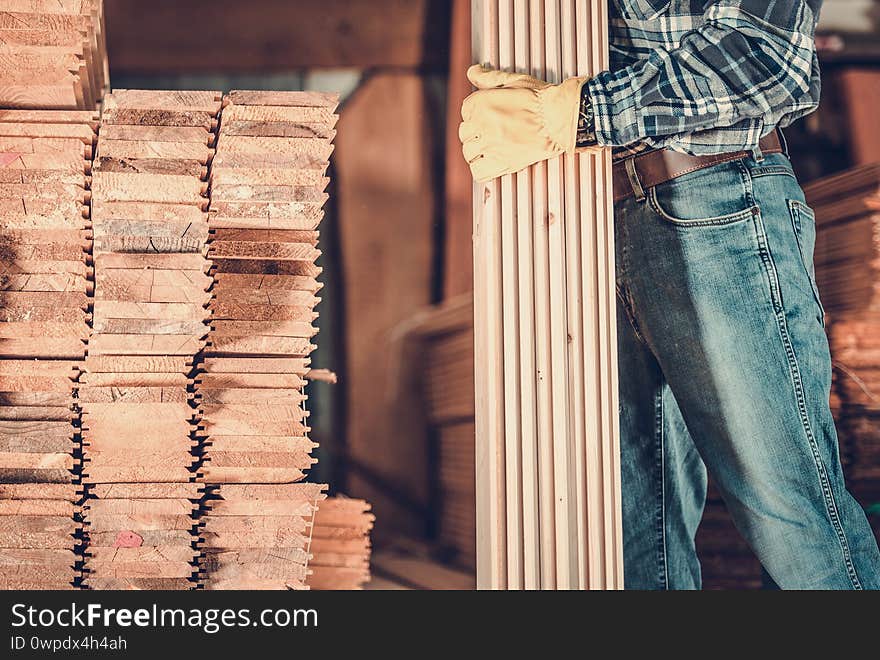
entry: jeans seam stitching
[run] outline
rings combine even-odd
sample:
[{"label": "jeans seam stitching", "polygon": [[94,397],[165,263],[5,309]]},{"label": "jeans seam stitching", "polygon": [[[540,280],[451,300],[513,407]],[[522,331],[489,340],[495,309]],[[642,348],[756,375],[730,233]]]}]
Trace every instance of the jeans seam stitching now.
[{"label": "jeans seam stitching", "polygon": [[665,459],[663,425],[663,391],[661,382],[659,391],[655,396],[655,439],[658,450],[655,469],[659,469],[659,497],[660,513],[658,518],[659,528],[658,536],[660,540],[658,562],[659,574],[661,585],[664,590],[669,590],[666,532],[665,507]]},{"label": "jeans seam stitching", "polygon": [[[818,289],[815,276],[811,274],[807,264],[807,258],[804,253],[801,234],[802,230],[801,214],[805,205],[796,200],[787,200],[790,215],[795,234],[800,260],[807,277],[810,288],[819,311],[820,321],[824,329],[825,325],[825,312]],[[814,217],[811,221],[815,222]]]},{"label": "jeans seam stitching", "polygon": [[822,493],[826,511],[839,543],[847,572],[854,589],[861,590],[862,586],[852,561],[849,545],[839,517],[836,504],[809,420],[806,410],[806,406],[799,366],[788,332],[784,309],[779,292],[779,286],[773,259],[768,247],[760,213],[756,217],[755,228],[759,251],[769,282],[771,301],[778,331],[785,351],[802,427],[808,442]]}]

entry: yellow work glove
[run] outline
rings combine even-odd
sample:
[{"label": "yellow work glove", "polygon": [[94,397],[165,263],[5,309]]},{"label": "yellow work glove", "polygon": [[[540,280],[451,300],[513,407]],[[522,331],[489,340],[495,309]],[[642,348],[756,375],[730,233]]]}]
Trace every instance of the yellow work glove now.
[{"label": "yellow work glove", "polygon": [[521,170],[535,163],[575,150],[581,90],[588,77],[571,78],[557,85],[545,82],[526,74],[504,72],[473,65],[467,72],[468,79],[478,89],[465,99],[462,105],[462,122],[459,131],[464,157],[470,166],[474,179],[480,182]]}]

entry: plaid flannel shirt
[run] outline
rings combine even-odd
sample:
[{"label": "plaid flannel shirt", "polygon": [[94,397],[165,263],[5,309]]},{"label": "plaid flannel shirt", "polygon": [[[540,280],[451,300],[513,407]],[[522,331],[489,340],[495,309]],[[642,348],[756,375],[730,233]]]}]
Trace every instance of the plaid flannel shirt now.
[{"label": "plaid flannel shirt", "polygon": [[813,36],[822,0],[610,0],[611,70],[600,73],[582,88],[593,110],[595,135],[600,145],[614,146],[616,158],[663,147],[698,155],[754,149],[762,136],[816,109],[821,86]]}]

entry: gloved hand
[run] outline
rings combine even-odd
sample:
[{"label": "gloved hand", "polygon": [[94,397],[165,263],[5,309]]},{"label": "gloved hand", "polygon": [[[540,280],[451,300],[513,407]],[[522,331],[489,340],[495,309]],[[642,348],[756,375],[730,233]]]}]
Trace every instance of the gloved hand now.
[{"label": "gloved hand", "polygon": [[462,105],[462,122],[459,131],[464,156],[470,166],[474,179],[481,182],[520,170],[535,163],[575,149],[581,89],[588,77],[571,78],[557,85],[545,82],[526,74],[504,72],[473,65],[467,72],[468,78],[477,89],[465,99]]}]

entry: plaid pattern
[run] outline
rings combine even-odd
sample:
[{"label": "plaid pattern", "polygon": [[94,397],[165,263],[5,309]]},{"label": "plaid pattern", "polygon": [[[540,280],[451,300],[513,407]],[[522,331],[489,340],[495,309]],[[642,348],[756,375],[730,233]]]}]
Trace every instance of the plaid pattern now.
[{"label": "plaid pattern", "polygon": [[596,136],[600,144],[617,147],[615,157],[666,147],[695,155],[714,154],[754,148],[761,137],[777,127],[783,127],[818,107],[820,89],[819,71],[813,38],[821,0],[721,0],[713,2],[698,0],[610,0],[611,70],[599,74],[583,87],[593,106]]}]

